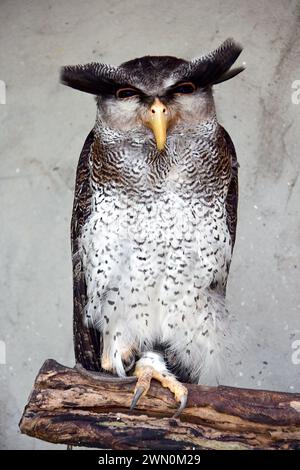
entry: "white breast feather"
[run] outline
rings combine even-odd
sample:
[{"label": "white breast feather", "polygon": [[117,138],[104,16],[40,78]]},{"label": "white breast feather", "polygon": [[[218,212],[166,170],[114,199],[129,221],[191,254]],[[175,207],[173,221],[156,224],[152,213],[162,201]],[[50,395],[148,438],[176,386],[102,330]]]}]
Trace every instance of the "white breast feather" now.
[{"label": "white breast feather", "polygon": [[103,332],[104,344],[103,357],[112,363],[118,375],[125,375],[121,354],[129,348],[147,349],[156,341],[165,341],[177,355],[182,368],[189,369],[193,378],[216,369],[216,358],[221,347],[225,348],[229,340],[228,319],[223,297],[212,292],[210,286],[213,280],[224,281],[227,276],[227,265],[231,257],[230,238],[224,213],[222,217],[216,217],[215,209],[209,209],[195,200],[187,204],[174,193],[170,193],[150,205],[151,209],[145,205],[113,197],[104,199],[100,193],[94,194],[94,211],[84,228],[80,249],[86,274],[87,292],[89,301],[86,310],[86,321],[91,322]]}]

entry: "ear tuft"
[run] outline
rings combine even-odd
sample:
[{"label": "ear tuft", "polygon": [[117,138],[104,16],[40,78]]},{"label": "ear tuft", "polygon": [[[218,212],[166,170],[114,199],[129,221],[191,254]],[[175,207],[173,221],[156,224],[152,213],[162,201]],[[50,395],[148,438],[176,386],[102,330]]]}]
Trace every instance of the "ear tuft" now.
[{"label": "ear tuft", "polygon": [[222,75],[215,81],[212,83],[213,85],[221,83],[235,77],[236,76],[240,73],[245,70],[245,66],[241,66],[239,67],[233,68],[227,71]]},{"label": "ear tuft", "polygon": [[230,70],[230,69],[237,59],[242,51],[242,46],[231,38],[229,38],[221,44],[218,48],[213,51],[190,62],[189,65],[188,73],[185,77],[195,81],[200,87],[210,86],[224,81],[234,77],[244,69],[244,67],[240,67]]},{"label": "ear tuft", "polygon": [[66,66],[61,68],[60,80],[62,84],[87,93],[98,94],[98,90],[97,63],[91,63],[84,65]]},{"label": "ear tuft", "polygon": [[61,68],[60,78],[60,82],[65,85],[84,92],[96,95],[109,94],[113,94],[119,85],[125,79],[121,75],[118,69],[109,65],[98,63],[91,63],[84,65],[66,66]]}]

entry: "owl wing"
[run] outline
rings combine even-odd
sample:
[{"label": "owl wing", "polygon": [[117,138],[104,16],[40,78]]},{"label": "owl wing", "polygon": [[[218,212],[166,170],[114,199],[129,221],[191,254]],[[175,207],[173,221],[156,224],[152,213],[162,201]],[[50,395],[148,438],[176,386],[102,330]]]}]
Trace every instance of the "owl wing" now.
[{"label": "owl wing", "polygon": [[236,235],[237,218],[238,200],[238,168],[239,166],[234,145],[227,131],[220,125],[224,138],[226,147],[225,151],[228,152],[231,158],[231,178],[227,195],[226,202],[227,220],[227,224],[231,238],[232,242],[232,251],[235,243]]},{"label": "owl wing", "polygon": [[74,342],[75,358],[85,369],[92,370],[100,370],[100,356],[102,345],[101,335],[93,328],[88,327],[83,323],[85,307],[87,303],[87,292],[84,271],[81,257],[79,251],[79,241],[81,234],[82,228],[90,214],[91,206],[90,172],[89,167],[89,157],[94,140],[94,133],[92,129],[86,140],[80,155],[76,176],[75,193],[72,216],[71,227],[72,260],[73,266],[73,301],[74,305],[73,326]]}]

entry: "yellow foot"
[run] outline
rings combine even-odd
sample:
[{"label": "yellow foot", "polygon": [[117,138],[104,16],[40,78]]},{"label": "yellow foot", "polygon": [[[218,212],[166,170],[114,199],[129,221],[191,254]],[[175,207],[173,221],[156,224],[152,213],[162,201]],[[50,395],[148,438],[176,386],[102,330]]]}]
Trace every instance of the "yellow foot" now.
[{"label": "yellow foot", "polygon": [[168,371],[161,356],[157,353],[150,352],[145,354],[137,363],[133,374],[138,378],[135,389],[131,405],[131,409],[135,408],[140,398],[146,395],[150,387],[151,380],[155,379],[160,382],[162,386],[169,389],[174,394],[176,401],[180,404],[174,416],[175,418],[178,417],[185,407],[187,402],[188,392],[187,388],[177,380],[175,376]]}]

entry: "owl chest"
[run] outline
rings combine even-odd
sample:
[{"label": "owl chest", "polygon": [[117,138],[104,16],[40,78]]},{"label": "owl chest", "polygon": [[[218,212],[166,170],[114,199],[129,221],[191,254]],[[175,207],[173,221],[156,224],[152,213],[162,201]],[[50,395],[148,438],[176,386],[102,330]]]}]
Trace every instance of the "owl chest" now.
[{"label": "owl chest", "polygon": [[130,278],[135,279],[145,288],[171,281],[176,277],[180,289],[184,289],[187,284],[193,282],[203,289],[213,282],[225,282],[227,274],[227,266],[231,256],[230,239],[227,227],[224,208],[219,204],[209,208],[200,201],[184,200],[172,192],[159,199],[135,203],[125,198],[104,198],[99,196],[94,206],[94,210],[84,229],[81,241],[82,256],[89,285],[105,290],[108,285],[119,283],[121,279],[128,284],[128,288],[132,289]]}]

